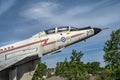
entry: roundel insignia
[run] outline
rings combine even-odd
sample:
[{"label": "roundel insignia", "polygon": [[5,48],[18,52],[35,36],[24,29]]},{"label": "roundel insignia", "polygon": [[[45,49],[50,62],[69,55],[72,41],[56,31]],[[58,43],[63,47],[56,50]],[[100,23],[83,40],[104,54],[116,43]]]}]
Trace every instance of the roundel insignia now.
[{"label": "roundel insignia", "polygon": [[61,37],[61,41],[64,42],[66,41],[66,38],[65,37]]}]

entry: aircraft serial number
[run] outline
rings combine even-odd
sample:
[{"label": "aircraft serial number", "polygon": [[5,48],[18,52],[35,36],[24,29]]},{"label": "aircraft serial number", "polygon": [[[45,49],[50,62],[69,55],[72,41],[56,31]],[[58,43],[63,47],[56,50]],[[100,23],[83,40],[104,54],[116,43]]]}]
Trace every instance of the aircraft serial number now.
[{"label": "aircraft serial number", "polygon": [[14,48],[14,46],[9,46],[9,47],[2,49],[0,49],[0,52],[6,51]]}]

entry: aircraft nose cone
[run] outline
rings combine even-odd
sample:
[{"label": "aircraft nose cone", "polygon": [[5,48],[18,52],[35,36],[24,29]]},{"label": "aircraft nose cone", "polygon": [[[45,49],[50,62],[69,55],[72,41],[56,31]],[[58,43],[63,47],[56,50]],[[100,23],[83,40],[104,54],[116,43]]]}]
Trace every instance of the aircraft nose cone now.
[{"label": "aircraft nose cone", "polygon": [[96,34],[100,32],[102,30],[99,28],[93,28],[94,30],[94,34]]}]

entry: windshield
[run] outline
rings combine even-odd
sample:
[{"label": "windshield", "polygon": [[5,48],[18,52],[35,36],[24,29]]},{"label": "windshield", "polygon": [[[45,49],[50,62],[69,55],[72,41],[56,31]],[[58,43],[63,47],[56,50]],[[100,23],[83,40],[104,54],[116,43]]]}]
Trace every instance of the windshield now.
[{"label": "windshield", "polygon": [[71,27],[70,31],[78,31],[79,29],[80,28],[72,27]]},{"label": "windshield", "polygon": [[44,31],[46,32],[44,33],[48,34],[55,33],[55,28],[50,29]]},{"label": "windshield", "polygon": [[69,30],[69,26],[66,26],[62,27],[58,27],[58,32],[67,31]]},{"label": "windshield", "polygon": [[91,26],[90,26],[83,28],[79,28],[79,30],[91,29]]}]

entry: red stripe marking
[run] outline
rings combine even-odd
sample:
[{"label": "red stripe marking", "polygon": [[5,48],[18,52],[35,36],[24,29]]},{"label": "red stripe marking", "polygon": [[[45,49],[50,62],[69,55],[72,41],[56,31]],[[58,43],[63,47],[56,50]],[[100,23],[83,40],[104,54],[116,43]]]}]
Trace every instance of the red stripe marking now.
[{"label": "red stripe marking", "polygon": [[44,46],[45,46],[56,43],[56,41],[51,42],[47,43],[48,39],[43,39],[45,40],[38,41],[24,45],[10,49],[11,50],[7,50],[0,52],[0,54],[3,53],[14,50],[28,46],[39,43],[42,42],[40,43],[44,42],[43,45]]},{"label": "red stripe marking", "polygon": [[54,42],[50,42],[46,44],[43,44],[43,46],[45,46],[56,43],[56,41],[52,41]]},{"label": "red stripe marking", "polygon": [[72,36],[70,37],[73,38],[81,35],[85,33],[78,33],[80,34],[76,34]]}]

